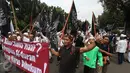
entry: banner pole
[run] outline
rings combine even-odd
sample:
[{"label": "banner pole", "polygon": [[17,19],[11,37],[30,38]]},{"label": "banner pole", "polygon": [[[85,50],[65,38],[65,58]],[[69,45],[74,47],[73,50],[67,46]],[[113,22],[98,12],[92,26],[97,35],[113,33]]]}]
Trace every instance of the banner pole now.
[{"label": "banner pole", "polygon": [[19,30],[18,25],[17,27],[16,15],[14,10],[13,1],[14,0],[10,0],[12,1],[9,3],[11,3],[11,7],[13,12],[14,19],[14,23],[17,30]]}]

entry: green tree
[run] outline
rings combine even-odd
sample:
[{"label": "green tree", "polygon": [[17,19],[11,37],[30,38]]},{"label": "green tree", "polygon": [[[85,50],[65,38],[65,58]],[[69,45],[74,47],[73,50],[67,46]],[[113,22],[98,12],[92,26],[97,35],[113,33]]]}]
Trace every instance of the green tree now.
[{"label": "green tree", "polygon": [[[31,21],[31,16],[32,18],[32,22],[34,22],[37,18],[40,12],[41,14],[43,23],[41,22],[40,24],[43,26],[47,24],[47,23],[52,24],[53,24],[53,23],[59,16],[59,24],[57,30],[58,31],[60,31],[63,27],[65,23],[66,19],[68,15],[68,13],[67,13],[60,7],[49,6],[45,3],[44,2],[42,3],[41,4],[40,0],[8,0],[8,2],[13,1],[13,4],[16,15],[18,26],[20,29],[21,30],[22,30],[27,26],[29,25]],[[77,22],[79,25],[80,26],[82,24],[80,20],[77,20]],[[14,19],[13,14],[11,16],[12,20]]]},{"label": "green tree", "polygon": [[114,13],[111,13],[107,11],[106,12],[104,11],[102,15],[98,16],[98,21],[100,25],[100,28],[103,28],[109,25],[113,26],[112,30],[113,29],[115,29],[117,27],[123,27],[124,25],[124,17],[123,13],[120,12],[117,14],[113,12]]},{"label": "green tree", "polygon": [[[104,7],[104,11],[110,12],[109,13],[114,13],[114,14],[117,14],[118,16],[121,14],[122,17],[121,17],[121,19],[119,18],[118,20],[124,21],[121,23],[126,24],[126,29],[128,31],[130,30],[130,28],[127,27],[130,27],[130,0],[99,0],[102,3],[102,5]],[[119,14],[119,15],[118,15]],[[123,20],[122,20],[123,19]]]},{"label": "green tree", "polygon": [[[41,9],[40,6],[40,1],[38,0],[8,0],[9,2],[12,1],[13,3],[14,9],[16,14],[18,25],[18,26],[21,30],[30,23],[31,19],[31,15],[33,20],[36,16],[37,16]],[[13,16],[12,17],[13,19]]]}]

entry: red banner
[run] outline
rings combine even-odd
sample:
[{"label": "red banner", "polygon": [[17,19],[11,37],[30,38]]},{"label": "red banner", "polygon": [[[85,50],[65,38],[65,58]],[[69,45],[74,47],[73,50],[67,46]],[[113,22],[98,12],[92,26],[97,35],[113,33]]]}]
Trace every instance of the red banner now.
[{"label": "red banner", "polygon": [[3,41],[3,47],[5,58],[10,61],[10,62],[14,64],[21,69],[27,72],[28,73],[49,73],[49,54],[48,47],[48,43],[31,43],[23,42],[13,41],[9,41],[9,40],[5,38]]}]

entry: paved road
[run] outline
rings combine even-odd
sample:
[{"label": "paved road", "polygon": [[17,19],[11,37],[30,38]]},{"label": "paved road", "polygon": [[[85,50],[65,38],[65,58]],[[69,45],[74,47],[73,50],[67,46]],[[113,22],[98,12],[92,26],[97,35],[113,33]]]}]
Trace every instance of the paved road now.
[{"label": "paved road", "polygon": [[[106,73],[130,73],[130,63],[126,62],[125,62],[122,64],[121,65],[117,64],[117,55],[114,55],[111,59],[111,63],[108,67],[108,72]],[[125,54],[125,58],[127,58],[127,54]]]},{"label": "paved road", "polygon": [[[126,62],[125,61],[122,65],[118,65],[117,62],[117,56],[115,53],[112,58],[111,56],[111,62],[109,66],[108,65],[108,69],[107,73],[130,73],[130,63]],[[56,58],[54,58],[54,62],[51,64],[50,69],[50,73],[58,73],[58,66],[56,66]],[[78,67],[76,73],[83,73],[83,65],[81,61],[79,65],[80,65],[79,69]],[[128,57],[126,55],[125,53],[125,57]]]},{"label": "paved road", "polygon": [[[111,59],[111,63],[108,67],[108,72],[106,73],[130,73],[130,64],[126,62],[125,61],[122,65],[118,65],[117,62],[117,56],[115,53],[114,55]],[[53,63],[50,64],[50,73],[58,73],[58,66],[56,66],[57,60],[56,62],[56,58],[57,57],[53,56],[53,60],[54,58]],[[83,66],[81,61],[79,65],[81,67],[77,68],[77,69],[76,73],[83,73]],[[12,70],[14,71],[10,72],[8,73],[21,73],[17,70],[16,70],[15,66]],[[0,73],[5,73],[2,67],[1,66],[0,64]],[[126,56],[125,55],[125,57],[126,57]],[[1,58],[1,57],[0,56],[0,58]]]}]

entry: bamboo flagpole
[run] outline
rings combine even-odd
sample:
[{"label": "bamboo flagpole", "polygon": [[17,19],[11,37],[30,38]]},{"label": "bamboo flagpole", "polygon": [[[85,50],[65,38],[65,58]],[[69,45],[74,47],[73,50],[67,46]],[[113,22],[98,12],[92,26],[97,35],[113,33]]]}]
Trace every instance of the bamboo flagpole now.
[{"label": "bamboo flagpole", "polygon": [[25,31],[25,28],[26,30],[29,26],[29,24],[21,31],[21,32]]},{"label": "bamboo flagpole", "polygon": [[[39,15],[40,17],[44,9],[44,6],[41,11],[38,15],[36,19],[36,22]],[[33,26],[34,23],[30,23],[32,24],[31,27],[30,32],[32,32],[34,28],[34,24]],[[32,19],[32,21],[33,21],[33,20]]]},{"label": "bamboo flagpole", "polygon": [[64,26],[61,31],[61,33],[62,33],[60,38],[60,42],[58,42],[58,44],[59,46],[62,41],[63,35],[64,37],[64,32],[68,22],[72,9],[74,1],[75,0],[73,0],[70,11],[65,22]]},{"label": "bamboo flagpole", "polygon": [[73,0],[70,11],[68,15],[64,26],[62,30],[62,36],[60,38],[62,39],[64,35],[64,32],[68,22],[70,16],[70,12],[71,13],[74,1],[75,0]]},{"label": "bamboo flagpole", "polygon": [[32,14],[31,12],[30,21],[30,27],[29,30],[31,34],[32,30],[31,32],[32,28]]},{"label": "bamboo flagpole", "polygon": [[17,25],[16,16],[14,9],[13,2],[13,1],[14,0],[11,0],[10,3],[11,3],[11,7],[13,12],[14,20],[15,27],[18,31],[19,29]]}]

